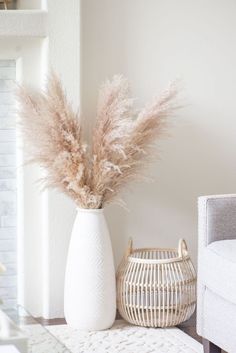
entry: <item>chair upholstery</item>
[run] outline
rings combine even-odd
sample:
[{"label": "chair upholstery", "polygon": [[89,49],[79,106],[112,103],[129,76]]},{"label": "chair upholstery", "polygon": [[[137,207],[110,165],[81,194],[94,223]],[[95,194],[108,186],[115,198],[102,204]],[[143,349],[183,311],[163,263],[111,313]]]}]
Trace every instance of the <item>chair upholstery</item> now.
[{"label": "chair upholstery", "polygon": [[224,240],[222,241],[217,241],[212,243],[206,247],[203,252],[202,261],[201,265],[204,269],[201,279],[204,283],[207,288],[219,295],[235,304],[236,304],[236,240]]},{"label": "chair upholstery", "polygon": [[236,248],[236,195],[221,195],[219,196],[208,196],[199,198],[199,242],[198,265],[198,297],[197,328],[198,334],[230,353],[236,353]]}]

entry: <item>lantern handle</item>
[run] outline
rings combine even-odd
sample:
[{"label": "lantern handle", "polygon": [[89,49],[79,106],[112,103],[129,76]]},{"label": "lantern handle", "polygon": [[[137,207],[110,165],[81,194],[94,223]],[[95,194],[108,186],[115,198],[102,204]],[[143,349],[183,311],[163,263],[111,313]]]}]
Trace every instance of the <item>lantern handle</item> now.
[{"label": "lantern handle", "polygon": [[178,247],[178,251],[179,257],[183,258],[187,256],[188,256],[188,250],[187,245],[185,240],[181,238],[179,241]]},{"label": "lantern handle", "polygon": [[128,241],[128,244],[127,249],[125,255],[126,259],[127,258],[129,257],[133,250],[133,241],[131,236]]}]

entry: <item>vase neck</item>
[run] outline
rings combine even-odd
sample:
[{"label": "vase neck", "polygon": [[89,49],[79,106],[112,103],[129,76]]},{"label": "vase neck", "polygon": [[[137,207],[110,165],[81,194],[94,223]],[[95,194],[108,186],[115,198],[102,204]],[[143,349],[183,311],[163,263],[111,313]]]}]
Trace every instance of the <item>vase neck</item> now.
[{"label": "vase neck", "polygon": [[104,209],[103,208],[99,209],[89,209],[81,208],[77,207],[77,213],[81,213],[96,214],[102,214],[104,213]]}]

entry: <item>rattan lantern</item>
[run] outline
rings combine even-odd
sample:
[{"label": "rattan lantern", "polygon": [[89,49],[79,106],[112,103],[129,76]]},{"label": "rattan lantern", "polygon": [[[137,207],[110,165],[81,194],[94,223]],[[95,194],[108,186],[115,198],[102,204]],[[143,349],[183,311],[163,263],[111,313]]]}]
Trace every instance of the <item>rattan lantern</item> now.
[{"label": "rattan lantern", "polygon": [[156,248],[148,249],[133,249],[131,239],[127,252],[120,265],[117,272],[117,302],[119,313],[124,319],[132,324],[149,327],[165,327],[174,326],[186,320],[193,314],[196,304],[196,272],[189,256],[185,240],[180,239],[178,249],[162,249]]}]

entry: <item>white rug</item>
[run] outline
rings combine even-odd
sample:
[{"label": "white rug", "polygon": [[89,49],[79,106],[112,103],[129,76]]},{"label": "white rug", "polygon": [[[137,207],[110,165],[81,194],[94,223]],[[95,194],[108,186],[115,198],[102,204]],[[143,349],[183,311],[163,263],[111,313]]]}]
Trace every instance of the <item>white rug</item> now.
[{"label": "white rug", "polygon": [[202,353],[203,351],[202,345],[187,335],[177,328],[163,329],[156,329],[139,327],[130,325],[122,320],[117,320],[112,328],[108,330],[97,332],[83,332],[72,329],[66,325],[48,326],[48,330],[73,353],[140,353]]}]

